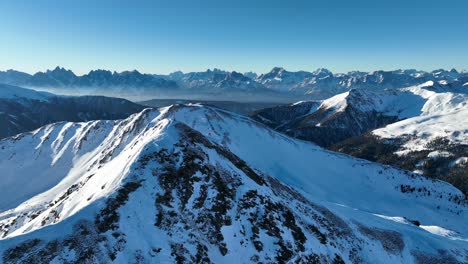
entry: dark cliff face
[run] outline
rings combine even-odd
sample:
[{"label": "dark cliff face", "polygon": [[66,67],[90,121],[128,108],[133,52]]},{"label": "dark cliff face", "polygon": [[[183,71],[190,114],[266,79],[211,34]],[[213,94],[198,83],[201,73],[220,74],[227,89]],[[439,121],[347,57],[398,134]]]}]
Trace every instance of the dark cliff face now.
[{"label": "dark cliff face", "polygon": [[276,128],[283,125],[293,122],[298,119],[308,114],[319,106],[321,102],[315,101],[309,101],[305,102],[302,102],[291,105],[284,105],[267,108],[256,111],[250,115],[252,118],[269,126],[272,128]]},{"label": "dark cliff face", "polygon": [[285,130],[286,133],[298,138],[311,141],[316,143],[319,145],[326,147],[343,140],[386,125],[394,122],[398,120],[398,118],[393,116],[387,116],[376,111],[361,111],[349,105],[343,112],[338,112],[330,114],[327,110],[319,110],[297,123],[292,127]]},{"label": "dark cliff face", "polygon": [[84,96],[82,97],[53,97],[46,101],[35,100],[23,98],[17,99],[0,99],[0,125],[2,128],[0,131],[0,139],[33,130],[47,124],[62,121],[71,121],[75,122],[104,119],[112,120],[125,118],[134,113],[141,111],[144,107],[124,99],[104,97],[100,96]]},{"label": "dark cliff face", "polygon": [[257,112],[252,115],[253,118],[279,131],[300,139],[311,141],[321,146],[326,147],[346,139],[397,121],[397,117],[385,115],[376,111],[362,111],[352,106],[347,106],[345,110],[340,112],[336,112],[332,109],[327,109],[321,108],[315,111],[314,108],[318,108],[319,102],[308,102],[290,106],[283,106],[265,109]]}]

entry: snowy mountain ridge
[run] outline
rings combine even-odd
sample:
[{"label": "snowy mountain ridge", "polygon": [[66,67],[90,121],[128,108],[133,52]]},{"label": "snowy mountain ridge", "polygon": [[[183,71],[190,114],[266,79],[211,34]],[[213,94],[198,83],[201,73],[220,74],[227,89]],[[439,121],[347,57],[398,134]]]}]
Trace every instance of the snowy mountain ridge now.
[{"label": "snowy mountain ridge", "polygon": [[341,261],[350,262],[384,262],[466,261],[468,254],[468,245],[465,224],[467,206],[464,196],[449,184],[373,163],[326,151],[314,145],[279,134],[250,119],[208,106],[192,105],[176,105],[158,110],[147,109],[122,121],[95,121],[83,123],[59,123],[46,126],[35,131],[0,141],[0,168],[5,175],[0,187],[8,192],[3,194],[0,205],[0,253],[5,263],[27,261],[30,257],[45,261],[80,261],[127,263],[134,260],[147,261],[205,261],[230,263],[299,261],[303,263]]},{"label": "snowy mountain ridge", "polygon": [[383,113],[390,116],[397,116],[401,119],[421,115],[426,115],[440,113],[446,113],[459,110],[467,106],[468,94],[453,92],[445,87],[432,81],[427,82],[419,85],[398,89],[372,90],[356,89],[340,94],[323,101],[319,109],[332,109],[337,112],[343,112],[349,104],[363,112],[375,111]]},{"label": "snowy mountain ridge", "polygon": [[311,103],[310,111],[303,111],[295,105],[268,108],[257,112],[252,116],[257,120],[277,130],[297,138],[311,141],[328,148],[355,156],[410,170],[433,178],[445,180],[453,184],[466,194],[468,190],[467,179],[467,163],[463,162],[468,156],[468,93],[459,85],[461,81],[447,82],[439,82],[429,81],[423,84],[397,89],[353,89],[322,101],[318,107],[316,101],[301,102],[298,106]]}]

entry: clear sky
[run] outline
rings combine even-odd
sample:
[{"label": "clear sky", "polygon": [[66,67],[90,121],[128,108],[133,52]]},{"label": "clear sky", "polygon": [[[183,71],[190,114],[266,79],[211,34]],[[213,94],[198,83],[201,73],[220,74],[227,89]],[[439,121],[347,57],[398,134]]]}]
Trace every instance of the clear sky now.
[{"label": "clear sky", "polygon": [[224,0],[76,0],[0,0],[0,70],[13,68],[31,73],[60,65],[83,75],[91,69],[101,68],[120,71],[136,69],[147,73],[168,73],[176,70],[189,71],[201,71],[214,67],[228,70],[266,72],[275,66],[282,66],[290,70],[312,70],[323,67],[336,71],[412,68],[427,70],[446,68],[468,69],[468,0],[341,0],[302,1]]}]

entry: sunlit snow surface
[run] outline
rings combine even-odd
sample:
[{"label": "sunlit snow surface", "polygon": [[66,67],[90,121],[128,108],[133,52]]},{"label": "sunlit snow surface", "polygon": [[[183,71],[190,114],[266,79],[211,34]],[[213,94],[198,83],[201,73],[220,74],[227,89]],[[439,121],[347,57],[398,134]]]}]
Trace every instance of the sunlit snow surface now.
[{"label": "sunlit snow surface", "polygon": [[329,116],[336,112],[344,111],[350,105],[364,112],[369,111],[375,111],[388,116],[395,116],[403,120],[373,131],[372,133],[383,138],[399,138],[404,137],[408,139],[399,154],[403,154],[408,151],[424,149],[427,143],[437,138],[443,137],[457,144],[468,144],[468,90],[464,93],[459,89],[453,89],[445,83],[435,83],[430,81],[419,85],[398,89],[376,90],[353,90],[335,96],[323,101],[319,109],[330,110]]},{"label": "sunlit snow surface", "polygon": [[427,100],[421,108],[421,115],[416,116],[394,123],[373,131],[374,134],[383,138],[387,138],[408,137],[409,139],[404,145],[405,149],[400,152],[402,154],[407,151],[424,149],[426,144],[434,139],[442,137],[448,139],[452,142],[458,144],[468,144],[468,94],[445,92],[437,93],[427,89],[428,85],[421,85],[404,89],[421,96]]},{"label": "sunlit snow surface", "polygon": [[[0,223],[33,210],[41,211],[40,216],[25,222],[0,240],[0,252],[13,243],[34,235],[44,238],[59,236],[70,231],[72,223],[84,217],[90,217],[101,205],[103,199],[113,193],[126,177],[131,177],[135,160],[148,148],[170,148],[179,140],[174,125],[181,122],[199,132],[214,143],[224,146],[260,173],[274,177],[298,190],[310,201],[323,205],[349,223],[359,222],[367,226],[399,231],[407,245],[404,255],[408,256],[415,245],[420,245],[418,250],[435,252],[439,249],[448,250],[468,250],[466,239],[468,235],[466,205],[453,200],[453,196],[462,196],[461,192],[447,183],[432,180],[396,169],[324,150],[314,144],[293,139],[273,131],[250,119],[207,106],[190,105],[169,107],[158,110],[147,109],[122,121],[98,121],[83,123],[61,123],[45,126],[33,132],[0,141],[0,170],[2,174],[0,201]],[[147,223],[139,223],[137,219],[146,215],[151,219],[153,201],[146,201],[142,198],[143,204],[135,205],[139,212],[124,226],[135,229],[127,232],[135,235],[139,232],[150,243],[165,243],[166,237],[162,234],[144,235]],[[47,206],[74,185],[86,182],[79,191],[74,193],[56,210],[61,218],[56,222],[41,223],[44,216],[51,213]],[[425,192],[401,192],[401,185],[407,185]],[[421,222],[420,227],[404,222],[403,217]],[[225,225],[223,232],[227,235],[234,231]],[[385,262],[398,261],[390,255]],[[379,256],[369,256],[375,262]],[[233,262],[222,258],[217,261]],[[234,245],[234,240],[226,243]],[[399,216],[394,218],[381,216]],[[52,234],[46,230],[55,230]]]}]

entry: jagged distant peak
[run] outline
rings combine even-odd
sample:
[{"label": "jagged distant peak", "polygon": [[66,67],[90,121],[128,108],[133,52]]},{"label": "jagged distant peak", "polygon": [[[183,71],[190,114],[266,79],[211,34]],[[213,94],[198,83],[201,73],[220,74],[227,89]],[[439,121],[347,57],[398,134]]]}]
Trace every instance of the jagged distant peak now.
[{"label": "jagged distant peak", "polygon": [[57,66],[52,70],[48,70],[45,72],[67,72],[72,70],[68,70],[63,67],[59,66]]},{"label": "jagged distant peak", "polygon": [[207,69],[206,72],[209,73],[227,73],[227,71],[222,70],[218,68],[215,68],[211,69]]},{"label": "jagged distant peak", "polygon": [[227,76],[234,78],[245,78],[245,77],[242,73],[234,71],[230,72],[229,73],[228,71]]},{"label": "jagged distant peak", "polygon": [[133,70],[123,71],[119,73],[116,74],[118,75],[130,75],[137,76],[146,75],[135,69]]},{"label": "jagged distant peak", "polygon": [[249,72],[244,72],[243,75],[252,79],[254,79],[258,77],[258,74],[257,73],[252,71],[247,71]]},{"label": "jagged distant peak", "polygon": [[275,73],[277,73],[285,71],[286,70],[282,67],[276,66],[275,67],[274,66],[270,72]]},{"label": "jagged distant peak", "polygon": [[320,68],[316,69],[313,73],[316,75],[323,74],[329,75],[332,75],[332,72],[329,70],[325,68]]},{"label": "jagged distant peak", "polygon": [[112,71],[104,69],[93,69],[91,70],[90,70],[88,74],[97,73],[112,73],[110,74],[114,73],[117,73],[117,71]]},{"label": "jagged distant peak", "polygon": [[76,76],[72,70],[64,68],[65,67],[56,66],[53,70],[47,69],[49,70],[46,70],[45,74],[48,74],[58,76],[76,77]]},{"label": "jagged distant peak", "polygon": [[168,75],[182,75],[185,73],[183,71],[179,70],[172,72]]}]

